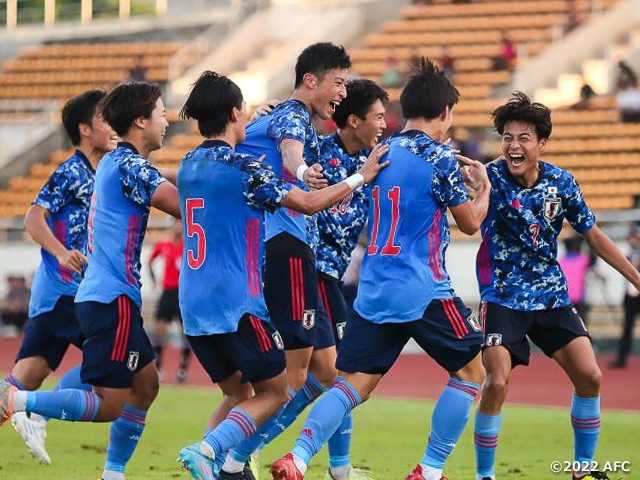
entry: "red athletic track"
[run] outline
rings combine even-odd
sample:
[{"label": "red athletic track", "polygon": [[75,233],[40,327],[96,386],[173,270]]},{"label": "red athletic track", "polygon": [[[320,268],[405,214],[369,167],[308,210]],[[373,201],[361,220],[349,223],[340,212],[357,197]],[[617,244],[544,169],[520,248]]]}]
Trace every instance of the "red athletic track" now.
[{"label": "red athletic track", "polygon": [[[555,363],[542,355],[533,355],[530,366],[516,368],[513,375],[508,399],[508,403],[556,406],[568,408],[572,391],[572,387],[562,371]],[[446,382],[446,374],[426,355],[412,355],[402,356],[377,389],[377,395],[401,398],[422,398],[433,399],[437,398]],[[629,366],[623,370],[612,370],[606,366],[611,357],[600,357],[599,361],[604,375],[602,402],[603,408],[607,409],[640,411],[640,397],[637,393],[637,386],[640,379],[640,357],[632,357]],[[18,350],[20,339],[16,338],[12,339],[0,338],[0,372],[7,372],[11,369],[14,355]],[[179,354],[178,350],[167,346],[165,354],[165,380],[172,383]],[[210,385],[210,380],[194,358],[190,371],[188,383],[194,385]],[[58,372],[63,372],[80,362],[81,356],[78,350],[71,346]]]}]

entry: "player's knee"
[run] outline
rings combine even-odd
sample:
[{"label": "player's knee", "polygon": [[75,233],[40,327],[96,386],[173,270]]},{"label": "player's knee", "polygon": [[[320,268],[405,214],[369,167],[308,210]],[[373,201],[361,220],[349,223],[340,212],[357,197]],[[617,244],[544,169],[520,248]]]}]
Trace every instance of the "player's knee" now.
[{"label": "player's knee", "polygon": [[491,396],[500,398],[505,397],[508,391],[509,385],[509,377],[498,375],[487,375],[484,381],[483,392],[483,396]]},{"label": "player's knee", "polygon": [[583,375],[580,380],[576,382],[575,389],[578,396],[585,397],[590,397],[598,395],[600,391],[602,380],[602,371],[596,366],[590,371]]},{"label": "player's knee", "polygon": [[247,400],[253,396],[253,390],[248,382],[243,384],[239,384],[238,388],[224,392],[224,401],[228,403],[232,408],[236,406],[242,402]]}]

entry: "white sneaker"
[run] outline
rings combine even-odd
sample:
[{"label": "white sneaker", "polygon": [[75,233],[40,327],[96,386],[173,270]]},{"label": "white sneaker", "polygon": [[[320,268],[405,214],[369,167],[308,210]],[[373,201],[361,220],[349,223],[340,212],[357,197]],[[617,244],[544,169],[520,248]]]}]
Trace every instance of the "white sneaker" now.
[{"label": "white sneaker", "polygon": [[52,462],[45,448],[45,440],[47,435],[46,430],[47,420],[39,414],[31,413],[29,417],[25,412],[17,412],[11,416],[11,422],[14,428],[22,437],[25,442],[27,448],[36,459],[42,463],[48,465]]}]

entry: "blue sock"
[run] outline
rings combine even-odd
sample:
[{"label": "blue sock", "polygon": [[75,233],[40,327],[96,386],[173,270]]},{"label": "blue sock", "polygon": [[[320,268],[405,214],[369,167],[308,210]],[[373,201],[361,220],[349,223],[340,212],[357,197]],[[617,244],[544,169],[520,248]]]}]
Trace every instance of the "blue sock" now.
[{"label": "blue sock", "polygon": [[350,451],[352,432],[353,415],[350,411],[343,419],[339,427],[328,440],[329,461],[330,467],[336,468],[350,465]]},{"label": "blue sock", "polygon": [[486,415],[476,411],[475,415],[474,436],[474,440],[476,456],[476,471],[478,477],[494,477],[495,473],[494,469],[495,463],[496,450],[498,445],[498,439],[501,426],[502,417],[501,413],[494,416]]},{"label": "blue sock", "polygon": [[593,461],[600,432],[600,396],[589,398],[578,397],[574,392],[571,408],[571,421],[574,432],[574,460],[577,462],[585,462],[589,463]]},{"label": "blue sock", "polygon": [[362,402],[358,393],[345,379],[339,379],[334,384],[318,401],[312,409],[306,422],[291,452],[308,464],[311,458],[316,454],[339,427],[344,417]]},{"label": "blue sock", "polygon": [[[231,458],[241,463],[245,463],[254,451],[261,448],[268,441],[267,439],[272,431],[283,431],[278,426],[284,412],[292,400],[285,405],[279,411],[267,420],[259,427],[256,430],[254,434],[242,441],[230,450],[229,454]],[[290,398],[295,398],[296,392],[289,386],[289,392]]]},{"label": "blue sock", "polygon": [[14,386],[20,390],[26,390],[26,389],[23,383],[19,381],[16,377],[10,374],[9,374],[5,376],[4,381],[9,383]]},{"label": "blue sock", "polygon": [[99,409],[100,401],[99,397],[92,392],[75,389],[66,389],[55,391],[36,391],[27,393],[26,411],[39,414],[48,418],[54,418],[67,421],[72,421],[91,422],[95,417]]},{"label": "blue sock", "polygon": [[441,469],[455,446],[464,429],[469,418],[469,411],[478,392],[480,386],[474,383],[460,380],[452,377],[438,400],[433,413],[431,431],[426,450],[421,463],[432,468]]},{"label": "blue sock", "polygon": [[59,380],[54,389],[54,390],[73,389],[77,389],[89,391],[92,391],[92,386],[88,384],[82,382],[80,374],[81,370],[81,365],[78,365],[65,373]]},{"label": "blue sock", "polygon": [[147,412],[142,411],[128,405],[125,405],[121,415],[111,424],[109,444],[108,444],[106,461],[104,470],[113,472],[124,473],[125,467],[138,444],[145,426],[145,421]]},{"label": "blue sock", "polygon": [[206,434],[204,441],[213,451],[216,458],[224,452],[237,445],[243,440],[253,435],[256,430],[256,424],[254,419],[238,406],[231,410],[226,419],[210,432]]}]

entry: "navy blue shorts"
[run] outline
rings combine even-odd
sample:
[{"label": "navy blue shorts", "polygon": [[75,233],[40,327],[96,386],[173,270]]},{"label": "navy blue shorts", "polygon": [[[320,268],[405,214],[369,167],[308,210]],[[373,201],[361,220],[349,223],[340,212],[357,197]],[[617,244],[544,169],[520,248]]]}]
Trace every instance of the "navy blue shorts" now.
[{"label": "navy blue shorts", "polygon": [[[317,317],[318,327],[318,331],[316,345],[316,349],[326,348],[334,345],[339,348],[342,339],[345,331],[347,316],[347,305],[342,292],[341,282],[338,280],[318,272],[318,288],[320,299],[320,306]],[[330,326],[329,333],[331,337],[326,333],[326,325]]]},{"label": "navy blue shorts", "polygon": [[181,321],[181,313],[179,307],[179,293],[178,289],[165,289],[160,296],[156,312],[156,321],[172,322],[175,318]]},{"label": "navy blue shorts", "polygon": [[285,370],[286,364],[282,339],[273,325],[246,313],[239,322],[237,331],[232,333],[218,334],[203,336],[186,336],[192,349],[199,361],[214,383],[219,383],[238,371],[242,374],[241,381],[255,383],[274,378]]},{"label": "navy blue shorts", "polygon": [[86,339],[83,345],[83,360],[81,372],[81,381],[95,386],[111,388],[128,388],[132,386],[135,374],[154,360],[154,352],[149,339],[143,328],[143,321],[138,308],[128,296],[122,295],[109,304],[89,301],[76,303],[76,315]]},{"label": "navy blue shorts", "polygon": [[286,350],[305,348],[316,345],[316,314],[318,307],[318,281],[314,260],[303,258],[275,258],[265,260],[264,294],[267,307],[272,321],[275,327],[281,334]]},{"label": "navy blue shorts", "polygon": [[426,309],[421,319],[404,323],[389,323],[377,324],[367,321],[355,312],[349,319],[339,352],[336,366],[338,370],[350,373],[360,372],[371,374],[385,374],[394,364],[408,340],[412,337],[441,367],[450,372],[456,372],[473,360],[481,350],[483,336],[480,325],[472,311],[457,297],[443,300],[433,300]]},{"label": "navy blue shorts", "polygon": [[512,369],[519,365],[528,365],[530,357],[530,346],[527,337],[549,357],[555,352],[566,345],[574,339],[581,336],[590,336],[584,323],[573,306],[537,311],[519,311],[494,303],[483,301],[480,306],[480,318],[485,333],[484,348],[501,345],[511,353]]},{"label": "navy blue shorts", "polygon": [[84,339],[75,312],[74,296],[60,296],[53,310],[31,318],[26,325],[20,349],[15,359],[16,363],[22,359],[32,357],[44,357],[51,370],[56,370],[60,364],[70,344],[82,349]]}]

